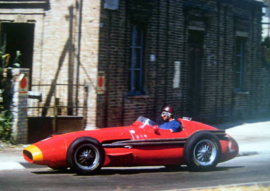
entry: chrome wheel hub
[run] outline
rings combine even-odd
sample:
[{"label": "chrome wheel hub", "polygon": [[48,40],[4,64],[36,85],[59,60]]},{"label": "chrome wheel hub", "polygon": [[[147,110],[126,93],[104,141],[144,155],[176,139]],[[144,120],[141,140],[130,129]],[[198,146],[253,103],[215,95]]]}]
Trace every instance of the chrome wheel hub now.
[{"label": "chrome wheel hub", "polygon": [[98,151],[96,147],[90,144],[86,144],[88,145],[81,145],[76,151],[74,156],[75,162],[80,168],[90,170],[95,168],[99,164],[98,162],[100,158],[99,152]]},{"label": "chrome wheel hub", "polygon": [[210,140],[206,139],[199,141],[195,146],[193,152],[193,157],[198,164],[202,166],[208,166],[212,164],[216,158],[217,156],[217,148],[215,144]]}]

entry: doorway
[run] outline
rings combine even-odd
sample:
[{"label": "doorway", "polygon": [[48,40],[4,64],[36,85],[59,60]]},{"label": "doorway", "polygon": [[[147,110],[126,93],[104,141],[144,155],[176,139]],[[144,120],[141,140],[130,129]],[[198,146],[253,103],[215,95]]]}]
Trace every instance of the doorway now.
[{"label": "doorway", "polygon": [[204,36],[204,32],[202,31],[189,30],[188,45],[188,82],[187,103],[187,115],[193,119],[196,120],[201,120],[202,97],[202,72],[203,52]]},{"label": "doorway", "polygon": [[13,62],[16,56],[16,52],[19,51],[21,52],[21,55],[19,59],[20,68],[28,68],[30,69],[29,78],[29,88],[31,88],[32,76],[33,54],[34,32],[34,24],[24,23],[1,23],[1,46],[6,45],[4,50],[6,54],[10,54],[10,61],[8,67],[13,67]]}]

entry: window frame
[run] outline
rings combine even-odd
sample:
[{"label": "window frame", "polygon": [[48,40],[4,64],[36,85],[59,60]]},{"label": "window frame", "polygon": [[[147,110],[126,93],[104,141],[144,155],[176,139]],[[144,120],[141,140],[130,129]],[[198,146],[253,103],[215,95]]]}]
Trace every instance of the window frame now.
[{"label": "window frame", "polygon": [[[145,41],[145,37],[146,31],[145,26],[138,24],[133,24],[131,27],[131,36],[130,57],[129,78],[129,90],[128,95],[143,95],[145,94],[144,87],[144,66],[145,64],[144,59],[145,55],[144,53]],[[137,58],[137,53],[139,53],[139,60],[135,59]],[[137,39],[139,39],[139,44],[135,43],[138,42]],[[136,73],[138,73],[138,76],[136,76]],[[138,79],[135,78],[139,77],[138,78]]]}]

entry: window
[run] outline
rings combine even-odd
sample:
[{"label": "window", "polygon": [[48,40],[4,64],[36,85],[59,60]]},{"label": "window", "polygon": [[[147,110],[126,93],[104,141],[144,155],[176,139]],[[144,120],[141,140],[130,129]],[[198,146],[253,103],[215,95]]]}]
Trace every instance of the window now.
[{"label": "window", "polygon": [[130,69],[129,80],[130,78],[129,87],[129,94],[132,95],[139,95],[144,94],[143,87],[143,82],[144,54],[144,28],[141,26],[137,25],[133,25],[132,27],[131,36],[131,45],[130,49],[131,53],[130,62]]},{"label": "window", "polygon": [[246,38],[244,37],[236,37],[236,61],[234,70],[235,72],[235,91],[240,92],[238,91],[243,91],[243,90],[244,82],[243,84],[244,78],[245,60],[245,48]]}]

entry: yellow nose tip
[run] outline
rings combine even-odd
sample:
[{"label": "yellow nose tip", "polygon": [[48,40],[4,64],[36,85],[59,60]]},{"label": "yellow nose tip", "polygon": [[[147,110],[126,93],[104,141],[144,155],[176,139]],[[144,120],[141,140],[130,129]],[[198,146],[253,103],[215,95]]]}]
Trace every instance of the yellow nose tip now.
[{"label": "yellow nose tip", "polygon": [[29,146],[23,150],[23,154],[25,159],[26,160],[30,162],[38,162],[43,161],[43,156],[42,152],[38,147],[34,145],[31,145]]}]

